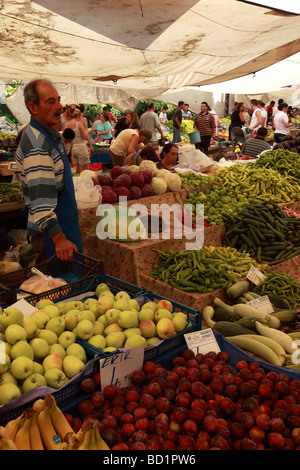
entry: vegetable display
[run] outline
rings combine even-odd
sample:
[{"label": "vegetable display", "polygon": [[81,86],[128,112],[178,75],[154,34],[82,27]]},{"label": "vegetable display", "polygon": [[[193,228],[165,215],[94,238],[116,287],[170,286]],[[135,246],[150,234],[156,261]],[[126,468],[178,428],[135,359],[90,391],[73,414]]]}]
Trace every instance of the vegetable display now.
[{"label": "vegetable display", "polygon": [[261,270],[260,266],[256,261],[252,259],[248,253],[240,253],[236,249],[227,247],[204,246],[198,250],[187,251],[183,250],[179,252],[175,251],[164,252],[160,250],[152,249],[159,254],[160,260],[158,264],[154,264],[150,277],[161,280],[167,284],[184,291],[193,291],[203,293],[211,292],[220,288],[226,289],[239,279],[245,276],[253,264]]},{"label": "vegetable display", "polygon": [[246,251],[260,263],[265,260],[270,265],[275,265],[300,254],[300,219],[296,217],[288,217],[278,204],[265,201],[257,204],[248,204],[239,215],[235,217],[223,212],[223,220],[226,224],[225,234],[223,238],[223,244],[233,247],[242,252]]},{"label": "vegetable display", "polygon": [[296,307],[300,305],[300,283],[293,279],[290,275],[274,271],[270,271],[266,276],[266,277],[258,286],[254,288],[254,292],[264,295],[270,295],[274,294],[280,298],[286,308],[291,309]]},{"label": "vegetable display", "polygon": [[0,204],[12,202],[24,202],[23,195],[22,187],[20,182],[12,183],[2,182],[0,186]]},{"label": "vegetable display", "polygon": [[278,171],[281,175],[290,177],[295,178],[295,182],[291,178],[291,184],[299,184],[300,174],[300,155],[296,153],[283,148],[279,148],[277,149],[268,151],[262,154],[257,160],[254,164],[255,168],[267,168],[272,169]]}]

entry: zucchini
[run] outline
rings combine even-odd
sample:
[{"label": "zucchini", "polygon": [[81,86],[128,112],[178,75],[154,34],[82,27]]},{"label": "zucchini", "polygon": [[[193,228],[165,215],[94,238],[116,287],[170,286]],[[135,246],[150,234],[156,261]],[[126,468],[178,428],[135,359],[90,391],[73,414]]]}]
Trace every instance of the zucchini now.
[{"label": "zucchini", "polygon": [[253,318],[245,316],[236,321],[236,323],[243,326],[244,327],[256,332],[255,320],[253,320]]},{"label": "zucchini", "polygon": [[256,326],[257,332],[261,335],[266,336],[272,339],[280,344],[285,350],[288,354],[292,354],[295,350],[295,348],[293,348],[294,339],[292,337],[280,330],[275,329],[268,326],[264,325],[258,321],[256,321]]},{"label": "zucchini", "polygon": [[214,318],[218,321],[227,321],[234,322],[236,318],[234,314],[227,309],[221,308],[223,307],[215,307],[214,310]]},{"label": "zucchini", "polygon": [[284,349],[282,346],[272,339],[265,336],[257,335],[252,335],[254,336],[249,335],[249,337],[253,338],[253,339],[258,341],[261,342],[267,346],[268,346],[277,354],[282,366],[285,362],[285,358],[286,354]]},{"label": "zucchini", "polygon": [[214,308],[210,306],[206,306],[203,310],[202,315],[203,320],[209,328],[213,328],[215,324],[215,323],[213,320],[214,312]]},{"label": "zucchini", "polygon": [[227,297],[234,299],[243,296],[249,289],[249,282],[245,280],[246,281],[239,281],[233,284],[227,289],[226,294],[229,296]]},{"label": "zucchini", "polygon": [[244,327],[244,326],[237,324],[237,322],[234,323],[226,321],[220,321],[215,323],[213,330],[222,335],[225,337],[229,337],[238,335],[251,334],[255,334],[255,332],[254,331]]},{"label": "zucchini", "polygon": [[218,297],[215,297],[213,301],[215,305],[216,306],[221,307],[225,309],[234,314],[234,307],[230,305],[229,305],[223,301]]},{"label": "zucchini", "polygon": [[255,320],[257,320],[263,323],[267,323],[270,319],[270,315],[262,312],[260,310],[256,309],[251,306],[250,305],[241,303],[242,304],[236,304],[233,306],[236,314],[242,316],[249,316]]},{"label": "zucchini", "polygon": [[242,349],[253,353],[261,358],[266,361],[274,365],[281,366],[281,362],[277,354],[268,346],[260,342],[255,339],[244,337],[244,334],[239,336],[235,336],[227,339],[229,342]]},{"label": "zucchini", "polygon": [[295,321],[297,316],[297,312],[293,310],[281,310],[277,312],[271,314],[271,316],[277,317],[281,322],[282,323],[291,323]]},{"label": "zucchini", "polygon": [[270,317],[267,322],[267,325],[272,328],[279,329],[281,327],[281,323],[280,319],[275,316],[271,314],[270,313]]}]

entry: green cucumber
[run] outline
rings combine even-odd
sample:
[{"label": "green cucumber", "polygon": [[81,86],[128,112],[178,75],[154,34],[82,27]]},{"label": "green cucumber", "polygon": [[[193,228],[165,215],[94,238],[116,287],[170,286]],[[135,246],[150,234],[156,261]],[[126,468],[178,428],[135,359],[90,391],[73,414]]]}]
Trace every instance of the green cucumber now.
[{"label": "green cucumber", "polygon": [[236,322],[234,323],[226,321],[220,321],[215,323],[213,330],[222,335],[225,337],[235,336],[239,335],[250,334],[256,334],[254,331],[241,325]]},{"label": "green cucumber", "polygon": [[242,326],[255,332],[256,332],[255,320],[254,320],[250,317],[244,316],[246,317],[243,317],[238,320],[237,320],[236,324],[238,324]]},{"label": "green cucumber", "polygon": [[291,323],[295,321],[297,316],[297,312],[293,310],[282,310],[271,314],[271,316],[273,316],[279,319],[281,323]]},{"label": "green cucumber", "polygon": [[234,322],[236,318],[234,314],[228,310],[221,307],[216,306],[214,309],[214,319],[217,321],[225,321]]}]

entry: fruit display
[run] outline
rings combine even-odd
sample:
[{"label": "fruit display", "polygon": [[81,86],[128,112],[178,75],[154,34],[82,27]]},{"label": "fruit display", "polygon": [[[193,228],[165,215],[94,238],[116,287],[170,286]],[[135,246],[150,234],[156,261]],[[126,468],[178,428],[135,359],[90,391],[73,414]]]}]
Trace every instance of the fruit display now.
[{"label": "fruit display", "polygon": [[167,170],[166,171],[158,170],[155,163],[149,160],[143,160],[139,166],[135,165],[131,165],[127,167],[116,166],[111,169],[110,174],[101,174],[92,178],[95,185],[100,185],[102,189],[102,203],[107,203],[114,204],[119,202],[119,196],[125,197],[129,200],[163,194],[168,191],[179,191],[181,188],[181,179],[178,175]]},{"label": "fruit display", "polygon": [[17,202],[21,203],[24,202],[23,195],[22,187],[20,182],[12,183],[10,183],[2,182],[0,186],[0,204],[2,204],[12,202]]},{"label": "fruit display", "polygon": [[223,213],[223,220],[226,224],[225,233],[222,241],[223,245],[234,247],[239,251],[244,252],[249,252],[250,256],[256,259],[258,263],[265,261],[270,265],[275,265],[300,254],[300,219],[294,216],[288,216],[277,203],[272,203],[265,200],[260,203],[252,204],[247,205],[238,215],[234,217],[229,214]]},{"label": "fruit display", "polygon": [[76,433],[61,410],[57,405],[55,399],[52,395],[48,394],[44,399],[39,399],[35,401],[32,407],[25,409],[21,415],[0,428],[0,450],[21,450],[25,451],[36,450],[107,450],[109,449],[101,437],[98,426],[98,420],[92,419],[88,419],[83,423],[80,422],[80,426]]},{"label": "fruit display", "polygon": [[29,316],[23,314],[18,308],[6,307],[0,316],[1,340],[5,343],[6,359],[5,364],[0,364],[0,406],[39,386],[45,386],[58,389],[82,372],[85,368],[88,361],[87,346],[101,353],[110,353],[122,348],[146,347],[163,340],[172,338],[186,329],[190,320],[185,312],[177,311],[169,300],[163,299],[157,302],[147,301],[140,307],[139,303],[126,292],[120,290],[114,295],[107,284],[101,282],[96,289],[94,297],[90,297],[82,301],[63,301],[56,303],[48,299],[42,299],[36,305],[37,310]]},{"label": "fruit display", "polygon": [[231,247],[216,247],[212,246],[204,246],[200,249],[187,251],[183,250],[179,252],[173,251],[165,252],[161,250],[152,249],[160,255],[159,262],[154,264],[150,276],[183,291],[204,293],[211,292],[220,288],[227,289],[240,278],[245,277],[252,265],[256,266],[259,269],[265,269],[246,253],[242,253]]},{"label": "fruit display", "polygon": [[217,183],[216,182],[216,178],[215,174],[208,175],[204,174],[199,174],[195,172],[189,172],[184,174],[180,174],[180,177],[184,186],[190,189],[201,187],[213,184]]},{"label": "fruit display", "polygon": [[262,306],[257,304],[253,306],[253,301],[259,302],[256,300],[261,298],[266,294],[259,294],[255,292],[255,288],[250,292],[251,284],[248,280],[241,280],[227,289],[225,301],[218,297],[214,298],[212,305],[206,306],[203,310],[203,321],[207,326],[225,337],[229,341],[244,350],[253,354],[263,360],[280,367],[284,366],[296,369],[300,369],[299,365],[293,364],[292,355],[295,350],[296,345],[295,341],[300,338],[300,317],[296,310],[288,309],[281,298],[271,293],[269,298],[270,304],[273,308],[272,312],[266,313]]},{"label": "fruit display", "polygon": [[76,408],[65,409],[64,413],[71,425],[76,425],[79,417],[82,423],[91,418],[98,420],[98,426],[101,437],[112,451],[119,450],[179,450],[183,451],[194,450],[296,450],[300,448],[299,381],[290,378],[285,374],[266,370],[250,358],[248,362],[241,360],[231,366],[229,356],[225,351],[218,352],[196,353],[188,349],[183,349],[177,355],[173,355],[168,366],[148,361],[144,363],[142,370],[136,370],[131,375],[131,385],[125,388],[108,385],[101,391],[96,388],[87,395],[83,395]]}]

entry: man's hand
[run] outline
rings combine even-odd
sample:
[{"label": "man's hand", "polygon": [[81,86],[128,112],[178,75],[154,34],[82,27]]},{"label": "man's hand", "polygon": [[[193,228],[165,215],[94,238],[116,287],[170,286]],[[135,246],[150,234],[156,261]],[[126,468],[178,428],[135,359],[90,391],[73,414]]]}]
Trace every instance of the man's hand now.
[{"label": "man's hand", "polygon": [[55,246],[55,249],[56,255],[60,260],[65,261],[73,261],[73,251],[78,252],[77,248],[75,244],[66,239],[65,235],[61,232],[60,232],[51,238]]}]

